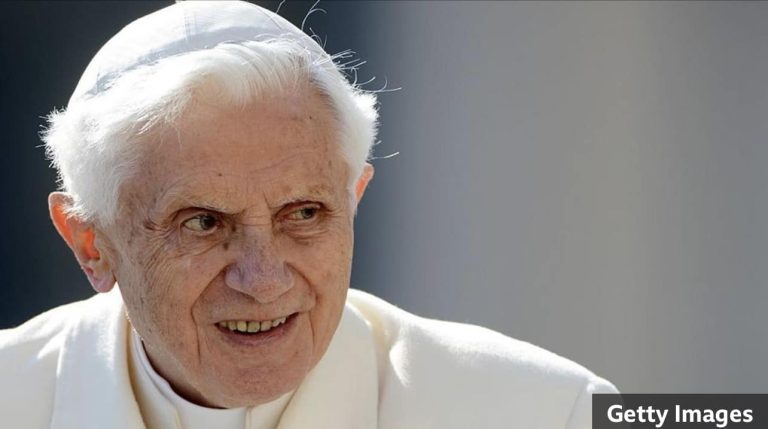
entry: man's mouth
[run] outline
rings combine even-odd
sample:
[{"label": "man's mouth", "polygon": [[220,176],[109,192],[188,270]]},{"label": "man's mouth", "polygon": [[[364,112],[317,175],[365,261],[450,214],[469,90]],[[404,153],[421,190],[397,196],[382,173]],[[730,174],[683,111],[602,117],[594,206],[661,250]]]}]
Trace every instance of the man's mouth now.
[{"label": "man's mouth", "polygon": [[217,324],[220,328],[227,329],[230,331],[239,333],[250,334],[268,331],[285,323],[287,318],[291,316],[287,316],[271,320],[258,321],[248,320],[234,320],[222,321]]}]

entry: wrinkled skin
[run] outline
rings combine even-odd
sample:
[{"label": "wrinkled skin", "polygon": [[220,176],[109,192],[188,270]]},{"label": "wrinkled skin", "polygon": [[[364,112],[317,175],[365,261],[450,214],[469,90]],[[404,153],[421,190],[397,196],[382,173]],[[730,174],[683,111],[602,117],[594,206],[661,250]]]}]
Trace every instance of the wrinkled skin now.
[{"label": "wrinkled skin", "polygon": [[[97,291],[106,289],[103,278],[114,277],[120,287],[130,321],[143,340],[152,365],[183,396],[198,404],[216,407],[236,407],[262,404],[296,388],[325,352],[339,322],[349,284],[352,255],[354,209],[373,171],[368,164],[353,196],[349,191],[349,170],[338,151],[337,126],[327,101],[313,90],[263,98],[243,108],[195,102],[171,130],[156,135],[141,159],[138,172],[120,191],[122,209],[117,222],[94,230],[91,254],[76,251],[78,233],[70,234],[70,244]],[[216,323],[229,320],[269,320],[297,313],[291,329],[277,340],[256,344],[234,344]],[[61,233],[63,227],[56,220],[55,198],[51,196],[52,213]]]}]

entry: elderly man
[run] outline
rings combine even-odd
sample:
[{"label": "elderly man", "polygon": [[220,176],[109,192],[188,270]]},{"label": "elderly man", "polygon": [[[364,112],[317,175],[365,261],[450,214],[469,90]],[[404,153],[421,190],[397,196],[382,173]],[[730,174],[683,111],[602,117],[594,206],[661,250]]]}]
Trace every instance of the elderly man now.
[{"label": "elderly man", "polygon": [[5,428],[282,428],[588,428],[592,392],[614,392],[611,384],[564,358],[483,328],[419,318],[363,292],[349,290],[355,209],[374,173],[368,161],[377,118],[374,97],[349,84],[329,55],[314,41],[281,17],[251,4],[235,2],[185,2],[168,7],[129,24],[100,50],[84,73],[65,111],[52,114],[45,140],[65,190],[49,195],[50,216],[97,293],[94,298],[54,309],[0,335],[0,415]]}]

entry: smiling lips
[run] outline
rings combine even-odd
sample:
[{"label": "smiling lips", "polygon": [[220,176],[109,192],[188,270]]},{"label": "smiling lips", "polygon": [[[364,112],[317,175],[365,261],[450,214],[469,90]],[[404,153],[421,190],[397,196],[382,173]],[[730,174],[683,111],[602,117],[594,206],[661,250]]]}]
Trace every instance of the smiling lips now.
[{"label": "smiling lips", "polygon": [[217,325],[222,328],[229,329],[230,331],[242,333],[255,333],[268,331],[286,322],[287,317],[282,317],[277,319],[262,321],[232,320],[219,322]]}]

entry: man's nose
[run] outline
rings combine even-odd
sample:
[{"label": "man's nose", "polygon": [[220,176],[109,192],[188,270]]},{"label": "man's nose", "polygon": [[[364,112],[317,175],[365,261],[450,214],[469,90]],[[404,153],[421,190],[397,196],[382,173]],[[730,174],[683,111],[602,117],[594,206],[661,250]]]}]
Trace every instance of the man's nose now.
[{"label": "man's nose", "polygon": [[265,236],[266,240],[254,242],[243,246],[241,254],[236,262],[227,267],[225,274],[225,282],[228,287],[253,297],[258,302],[264,304],[274,301],[293,287],[294,281],[294,276],[276,248],[275,244]]}]

